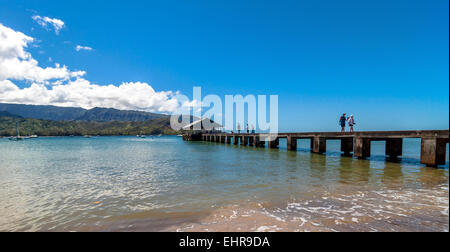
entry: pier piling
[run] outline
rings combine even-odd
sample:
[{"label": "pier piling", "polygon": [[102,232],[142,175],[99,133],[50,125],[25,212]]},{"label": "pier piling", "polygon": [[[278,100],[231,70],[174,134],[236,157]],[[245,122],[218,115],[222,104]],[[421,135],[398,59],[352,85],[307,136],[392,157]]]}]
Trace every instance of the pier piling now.
[{"label": "pier piling", "polygon": [[212,133],[197,133],[187,132],[183,135],[183,139],[187,141],[204,141],[215,142],[246,146],[264,147],[267,141],[268,147],[272,149],[279,148],[279,138],[286,138],[287,142],[287,150],[292,151],[297,151],[297,139],[311,139],[311,151],[314,153],[325,153],[327,148],[326,143],[327,140],[341,140],[341,151],[346,155],[351,155],[353,151],[353,156],[362,159],[371,157],[371,141],[386,141],[386,150],[385,154],[391,159],[395,159],[403,154],[403,138],[421,138],[420,162],[428,166],[433,166],[444,165],[446,162],[446,146],[449,141],[449,130],[428,130],[422,131],[418,131],[389,131],[355,132],[326,132],[294,133],[262,134],[229,134],[220,132]]},{"label": "pier piling", "polygon": [[240,137],[235,135],[233,137],[233,143],[234,145],[238,145],[239,143],[239,141]]},{"label": "pier piling", "polygon": [[243,146],[247,146],[249,142],[249,137],[248,136],[244,136],[240,139],[242,140],[243,138],[243,141],[241,141],[241,145]]},{"label": "pier piling", "polygon": [[293,136],[288,136],[287,139],[287,150],[292,151],[296,151],[297,149],[297,138],[291,137]]},{"label": "pier piling", "polygon": [[355,156],[359,158],[362,159],[370,157],[371,151],[371,142],[369,138],[363,138],[359,137],[355,139],[354,153],[354,157]]},{"label": "pier piling", "polygon": [[353,152],[354,146],[354,140],[351,136],[350,138],[342,138],[341,141],[341,152],[348,156],[352,154],[350,153]]},{"label": "pier piling", "polygon": [[393,139],[387,139],[386,142],[386,146],[385,150],[386,152],[386,156],[388,156],[393,159],[397,158],[398,156],[402,156],[403,144],[403,139],[401,138],[395,138]]},{"label": "pier piling", "polygon": [[248,138],[248,142],[249,146],[255,146],[255,136],[249,136]]},{"label": "pier piling", "polygon": [[324,137],[314,137],[313,143],[313,152],[321,154],[326,152],[326,138]]},{"label": "pier piling", "polygon": [[438,138],[422,138],[421,145],[421,163],[432,167],[440,165],[444,165],[446,161],[446,144],[447,144],[449,140],[448,139]]},{"label": "pier piling", "polygon": [[258,147],[265,147],[265,141],[261,139],[261,137],[259,136],[255,136],[255,146]]},{"label": "pier piling", "polygon": [[269,148],[274,149],[278,148],[279,146],[279,139],[278,137],[274,139],[270,139],[269,137],[268,142],[268,144]]}]

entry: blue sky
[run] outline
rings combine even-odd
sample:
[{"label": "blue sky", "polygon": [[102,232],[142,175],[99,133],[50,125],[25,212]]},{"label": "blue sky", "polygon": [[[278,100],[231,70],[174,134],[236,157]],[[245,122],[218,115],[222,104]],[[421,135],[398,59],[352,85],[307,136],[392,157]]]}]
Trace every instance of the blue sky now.
[{"label": "blue sky", "polygon": [[[182,1],[11,1],[1,0],[0,23],[34,38],[39,46],[29,47],[29,51],[42,67],[51,66],[56,62],[66,65],[72,71],[86,71],[85,78],[94,83],[118,85],[123,82],[147,82],[157,91],[178,91],[191,96],[193,86],[201,86],[204,94],[215,94],[222,96],[229,94],[279,94],[279,122],[281,131],[309,131],[336,130],[338,117],[343,112],[355,115],[359,130],[430,129],[449,129],[449,4],[447,0],[417,1]],[[34,15],[60,19],[66,24],[57,34],[50,28],[44,29],[32,19]],[[88,46],[94,50],[75,51],[76,45]],[[23,88],[30,83],[17,81],[17,85]]]}]

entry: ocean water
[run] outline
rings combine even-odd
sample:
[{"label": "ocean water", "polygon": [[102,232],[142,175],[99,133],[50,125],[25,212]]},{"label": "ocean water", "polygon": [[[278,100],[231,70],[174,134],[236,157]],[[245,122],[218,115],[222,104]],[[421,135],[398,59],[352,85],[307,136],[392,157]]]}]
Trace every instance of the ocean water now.
[{"label": "ocean water", "polygon": [[419,164],[420,139],[405,139],[402,159],[398,162],[386,162],[384,155],[384,142],[372,142],[372,156],[368,161],[340,156],[340,141],[327,141],[327,155],[313,154],[309,152],[309,141],[300,139],[298,152],[287,152],[282,139],[278,150],[199,142],[185,142],[179,137],[169,136],[142,139],[134,137],[94,137],[89,139],[78,137],[40,138],[16,142],[0,139],[0,231],[449,231],[449,171],[447,145],[447,165],[437,168],[429,168]]}]

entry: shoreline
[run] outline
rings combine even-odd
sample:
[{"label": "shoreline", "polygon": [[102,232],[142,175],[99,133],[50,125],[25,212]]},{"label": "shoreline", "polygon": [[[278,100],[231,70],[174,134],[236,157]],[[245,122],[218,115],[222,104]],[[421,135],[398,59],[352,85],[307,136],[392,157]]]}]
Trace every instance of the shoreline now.
[{"label": "shoreline", "polygon": [[448,185],[442,185],[428,189],[409,189],[399,188],[395,189],[358,191],[344,194],[325,192],[321,195],[316,195],[307,199],[299,200],[293,200],[283,203],[260,202],[250,201],[216,207],[204,211],[160,214],[138,213],[127,216],[114,217],[99,225],[88,225],[76,231],[111,232],[139,232],[143,231],[160,232],[356,232],[449,232],[449,210]]}]

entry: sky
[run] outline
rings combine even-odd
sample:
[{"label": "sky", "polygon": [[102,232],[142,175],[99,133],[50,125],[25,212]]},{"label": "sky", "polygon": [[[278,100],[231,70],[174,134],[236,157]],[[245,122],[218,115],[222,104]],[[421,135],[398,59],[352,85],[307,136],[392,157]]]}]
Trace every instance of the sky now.
[{"label": "sky", "polygon": [[449,4],[447,0],[363,1],[333,0],[304,1],[108,1],[92,0],[62,1],[0,0],[0,102],[91,107],[112,107],[120,109],[143,109],[154,112],[169,112],[176,107],[175,94],[192,95],[193,86],[201,86],[203,95],[279,95],[279,131],[338,131],[338,117],[344,112],[355,115],[358,130],[449,129]]}]

